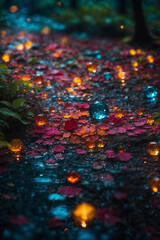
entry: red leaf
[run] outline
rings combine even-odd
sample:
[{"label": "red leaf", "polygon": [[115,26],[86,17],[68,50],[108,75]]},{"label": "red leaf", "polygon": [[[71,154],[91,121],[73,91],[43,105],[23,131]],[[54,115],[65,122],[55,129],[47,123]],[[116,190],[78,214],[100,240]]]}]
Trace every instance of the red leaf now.
[{"label": "red leaf", "polygon": [[58,227],[62,227],[63,224],[61,220],[57,218],[52,218],[48,221],[48,225],[51,227],[55,227],[54,228]]},{"label": "red leaf", "polygon": [[21,215],[17,216],[12,216],[9,221],[10,221],[10,223],[18,225],[23,225],[28,223],[29,221],[30,220],[26,217]]},{"label": "red leaf", "polygon": [[77,122],[73,119],[71,119],[65,122],[65,126],[64,127],[66,131],[70,131],[76,129],[77,129]]},{"label": "red leaf", "polygon": [[8,171],[8,168],[4,167],[0,167],[0,174]]}]

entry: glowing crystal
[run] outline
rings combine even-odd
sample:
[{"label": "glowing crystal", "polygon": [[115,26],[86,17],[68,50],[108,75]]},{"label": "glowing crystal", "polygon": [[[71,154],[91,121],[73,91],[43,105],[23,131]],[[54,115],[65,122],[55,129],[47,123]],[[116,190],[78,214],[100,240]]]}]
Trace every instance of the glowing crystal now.
[{"label": "glowing crystal", "polygon": [[95,119],[99,121],[104,120],[108,115],[109,111],[107,106],[104,102],[98,101],[94,102],[91,106],[90,104],[89,112],[91,116]]},{"label": "glowing crystal", "polygon": [[155,98],[156,97],[158,93],[157,89],[153,86],[147,86],[144,91],[145,96],[148,98]]},{"label": "glowing crystal", "polygon": [[42,114],[40,114],[36,116],[35,121],[38,126],[42,126],[47,124],[47,117],[44,115]]},{"label": "glowing crystal", "polygon": [[80,176],[79,173],[75,172],[69,172],[68,174],[67,172],[66,178],[68,182],[72,183],[76,183],[80,180]]},{"label": "glowing crystal", "polygon": [[149,142],[147,145],[146,149],[149,155],[156,156],[158,156],[160,153],[160,144],[157,142]]},{"label": "glowing crystal", "polygon": [[11,151],[16,153],[17,152],[23,151],[22,150],[24,146],[23,142],[19,139],[13,139],[9,145],[9,147]]}]

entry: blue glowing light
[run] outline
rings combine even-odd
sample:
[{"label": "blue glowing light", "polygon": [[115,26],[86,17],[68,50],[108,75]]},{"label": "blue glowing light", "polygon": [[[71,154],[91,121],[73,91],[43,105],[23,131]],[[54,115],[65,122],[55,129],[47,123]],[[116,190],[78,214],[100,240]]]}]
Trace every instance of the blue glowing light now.
[{"label": "blue glowing light", "polygon": [[153,86],[147,86],[144,91],[145,96],[148,98],[155,98],[157,95],[158,94],[158,90]]},{"label": "blue glowing light", "polygon": [[108,115],[109,111],[107,106],[104,102],[98,101],[95,102],[91,105],[90,106],[89,110],[90,114],[92,117],[93,118],[99,121],[101,121],[105,119]]}]

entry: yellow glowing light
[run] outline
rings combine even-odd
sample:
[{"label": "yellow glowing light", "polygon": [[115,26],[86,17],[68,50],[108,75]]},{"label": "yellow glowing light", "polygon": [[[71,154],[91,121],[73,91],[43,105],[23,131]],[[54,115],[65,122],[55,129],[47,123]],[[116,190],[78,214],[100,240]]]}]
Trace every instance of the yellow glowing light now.
[{"label": "yellow glowing light", "polygon": [[75,84],[76,83],[77,85],[81,85],[82,81],[81,78],[77,77],[76,76],[73,80]]},{"label": "yellow glowing light", "polygon": [[21,75],[21,80],[24,80],[22,81],[27,82],[31,80],[31,77],[28,75],[23,75],[22,77]]},{"label": "yellow glowing light", "polygon": [[102,140],[98,140],[97,145],[99,148],[103,148],[105,145],[103,141]]},{"label": "yellow glowing light", "polygon": [[17,12],[18,10],[18,6],[14,5],[12,5],[11,7],[10,5],[9,11],[13,13]]},{"label": "yellow glowing light", "polygon": [[123,72],[118,72],[117,76],[119,77],[117,78],[124,79],[125,77],[125,72],[121,71]]},{"label": "yellow glowing light", "polygon": [[42,28],[41,33],[45,35],[48,35],[51,31],[50,27],[48,26],[46,26]]},{"label": "yellow glowing light", "polygon": [[96,216],[96,212],[95,207],[90,204],[86,203],[82,203],[78,205],[77,205],[73,212],[73,217],[75,221],[76,224],[82,226],[84,228],[85,228],[89,225],[92,224],[92,223]]},{"label": "yellow glowing light", "polygon": [[133,66],[131,67],[138,67],[138,62],[136,61],[132,61],[131,65]]},{"label": "yellow glowing light", "polygon": [[124,29],[124,26],[122,25],[119,27],[122,29]]},{"label": "yellow glowing light", "polygon": [[152,55],[148,55],[146,58],[146,59],[149,63],[153,63],[154,61],[154,57]]},{"label": "yellow glowing light", "polygon": [[160,178],[156,177],[153,177],[155,178],[150,179],[148,183],[149,187],[150,187],[151,191],[156,192],[154,193],[160,192]]},{"label": "yellow glowing light", "polygon": [[25,48],[28,50],[32,48],[32,42],[31,41],[27,41],[25,44]]},{"label": "yellow glowing light", "polygon": [[154,118],[152,116],[148,116],[147,119],[147,124],[148,122],[151,126],[154,122]]},{"label": "yellow glowing light", "polygon": [[143,113],[142,109],[138,108],[137,111],[137,113],[140,117]]},{"label": "yellow glowing light", "polygon": [[20,43],[16,45],[16,49],[20,51],[24,49],[24,44],[22,43]]},{"label": "yellow glowing light", "polygon": [[10,57],[8,53],[7,55],[6,53],[2,55],[2,60],[5,62],[9,62],[10,61]]},{"label": "yellow glowing light", "polygon": [[71,114],[66,114],[68,115],[64,115],[64,119],[67,119],[71,117]]},{"label": "yellow glowing light", "polygon": [[133,49],[132,48],[129,52],[131,56],[132,56],[136,55],[136,51]]}]

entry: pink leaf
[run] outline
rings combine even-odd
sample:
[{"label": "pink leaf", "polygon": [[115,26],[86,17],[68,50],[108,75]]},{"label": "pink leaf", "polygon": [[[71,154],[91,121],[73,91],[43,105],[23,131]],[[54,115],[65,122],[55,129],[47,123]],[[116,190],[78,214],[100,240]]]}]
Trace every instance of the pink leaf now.
[{"label": "pink leaf", "polygon": [[49,159],[51,160],[48,160],[45,162],[47,165],[54,164],[57,162],[53,159]]},{"label": "pink leaf", "polygon": [[88,152],[86,150],[82,149],[76,149],[76,153],[79,154],[86,154]]},{"label": "pink leaf", "polygon": [[120,161],[127,161],[131,159],[132,157],[131,153],[125,152],[119,152],[121,153],[117,153],[119,154],[117,155]]},{"label": "pink leaf", "polygon": [[65,149],[65,147],[61,145],[55,145],[52,149],[53,152],[63,152]]},{"label": "pink leaf", "polygon": [[63,187],[59,188],[57,192],[62,195],[69,197],[73,197],[77,195],[80,195],[82,191],[82,190],[83,189],[72,186],[66,186],[68,187]]},{"label": "pink leaf", "polygon": [[55,227],[54,228],[58,227],[62,227],[63,224],[61,220],[57,218],[52,218],[48,221],[48,225],[51,227]]},{"label": "pink leaf", "polygon": [[104,153],[106,154],[108,158],[115,158],[116,156],[116,155],[113,150],[108,150]]}]

